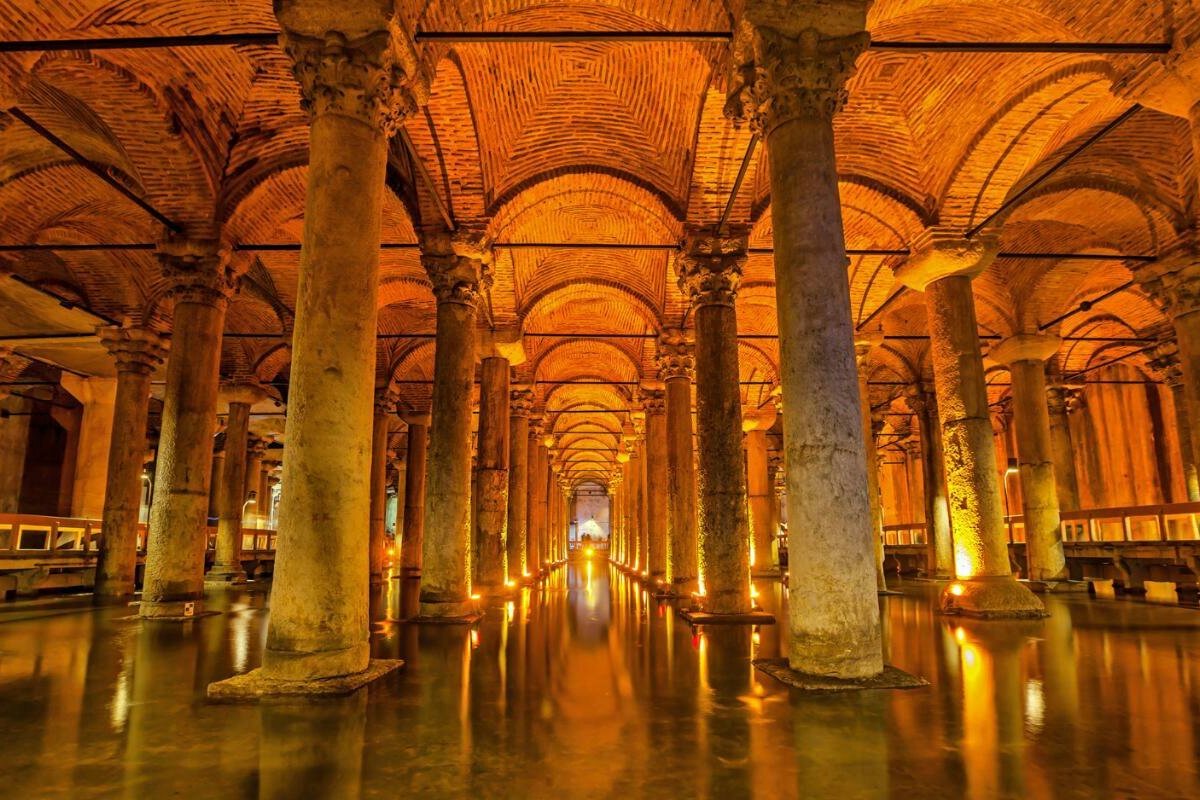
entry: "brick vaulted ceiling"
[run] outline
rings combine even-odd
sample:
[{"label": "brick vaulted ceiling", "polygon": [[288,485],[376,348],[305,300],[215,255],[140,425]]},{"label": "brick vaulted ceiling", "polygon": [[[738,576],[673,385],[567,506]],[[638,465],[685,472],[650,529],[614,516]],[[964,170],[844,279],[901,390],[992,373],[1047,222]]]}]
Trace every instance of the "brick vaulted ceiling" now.
[{"label": "brick vaulted ceiling", "polygon": [[[726,208],[751,136],[723,118],[727,43],[677,42],[427,43],[420,46],[434,77],[429,105],[406,129],[426,182],[393,140],[399,177],[388,182],[383,241],[410,244],[446,210],[458,225],[484,225],[498,243],[677,243],[687,224],[714,223]],[[25,52],[0,55],[0,93],[172,220],[235,244],[299,242],[303,221],[308,131],[287,61],[277,45]],[[931,223],[967,229],[985,218],[1134,103],[1111,92],[1112,83],[1152,57],[1127,55],[903,52],[873,49],[862,57],[836,131],[847,247],[903,251]],[[654,377],[653,333],[686,323],[686,307],[675,283],[672,250],[500,248],[487,316],[494,325],[521,324],[530,335],[518,379],[537,380],[538,399],[549,409],[626,409],[639,381]],[[1165,250],[1194,225],[1196,182],[1187,122],[1145,108],[1011,205],[995,227],[1007,252],[1156,254]],[[875,40],[1164,42],[1172,27],[1194,26],[1188,3],[1135,0],[876,1],[867,22]],[[161,224],[8,114],[0,114],[0,244],[154,242]],[[742,4],[733,0],[400,0],[399,19],[409,31],[730,30]],[[268,0],[0,0],[3,40],[273,31],[277,28]],[[1131,279],[1122,262],[999,259],[975,284],[981,333],[1003,335],[1046,323]],[[2,254],[19,277],[112,318],[159,318],[158,268],[148,251],[38,252]],[[414,248],[382,252],[378,381],[394,383],[409,408],[429,403],[434,301]],[[223,370],[286,381],[299,256],[285,251],[243,253],[250,271],[228,314],[227,331],[265,333],[265,337],[226,339]],[[747,405],[763,405],[776,375],[775,323],[772,255],[752,254],[738,301],[741,363]],[[1164,327],[1164,318],[1135,287],[1054,326],[1063,335],[1143,337]],[[853,255],[848,268],[854,318],[866,321],[896,290],[891,271],[901,256]],[[753,225],[752,247],[770,249],[771,211],[764,147],[756,149],[730,217]],[[622,416],[601,412],[558,417],[551,426],[581,447],[610,448],[619,438]],[[900,339],[889,342],[876,361],[880,384],[927,377],[925,343]],[[920,336],[926,326],[919,296],[906,295],[876,317],[888,334]],[[1136,347],[1074,341],[1061,352],[1061,370],[1078,370]],[[570,332],[613,335],[572,340]]]}]

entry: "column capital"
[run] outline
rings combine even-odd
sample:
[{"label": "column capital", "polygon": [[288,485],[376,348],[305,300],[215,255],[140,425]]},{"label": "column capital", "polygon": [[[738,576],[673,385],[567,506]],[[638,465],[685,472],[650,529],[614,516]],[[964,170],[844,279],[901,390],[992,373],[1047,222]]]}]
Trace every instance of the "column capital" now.
[{"label": "column capital", "polygon": [[269,398],[270,394],[267,388],[256,380],[245,378],[241,378],[222,382],[219,388],[218,403],[225,405],[231,405],[237,403],[252,406]]},{"label": "column capital", "polygon": [[513,388],[510,392],[510,405],[509,409],[510,417],[525,418],[530,418],[533,409],[534,401],[534,394],[531,388],[525,387]]},{"label": "column capital", "polygon": [[496,358],[501,358],[507,361],[510,366],[517,366],[524,363],[527,359],[523,339],[523,331],[517,327],[493,329],[485,329],[478,331],[478,340],[477,355],[479,359]]},{"label": "column capital", "polygon": [[404,422],[409,426],[418,425],[428,427],[431,422],[431,414],[427,411],[423,412],[415,411],[407,411],[399,415]]},{"label": "column capital", "polygon": [[429,81],[411,39],[396,24],[351,38],[341,31],[332,30],[316,36],[285,27],[280,36],[280,43],[292,63],[292,72],[301,89],[301,106],[311,121],[326,114],[350,117],[390,136],[404,121],[427,103],[429,96]]},{"label": "column capital", "polygon": [[1174,388],[1181,385],[1182,379],[1182,370],[1178,345],[1175,339],[1169,335],[1162,335],[1154,346],[1147,364],[1148,368],[1154,373],[1156,377],[1169,387]]},{"label": "column capital", "polygon": [[247,440],[247,452],[248,456],[261,458],[266,453],[268,442],[264,438],[254,437]]},{"label": "column capital", "polygon": [[422,263],[433,286],[433,291],[438,303],[454,303],[475,306],[482,291],[491,285],[492,250],[490,242],[482,234],[475,232],[454,232],[438,231],[425,236],[422,243]]},{"label": "column capital", "polygon": [[1061,346],[1062,340],[1055,334],[1017,334],[995,344],[988,352],[988,357],[1000,364],[1009,365],[1024,361],[1044,362],[1055,355]]},{"label": "column capital", "polygon": [[812,13],[818,5],[759,0],[747,5],[745,14],[735,32],[733,65],[725,114],[737,123],[748,122],[754,132],[764,136],[781,125],[797,119],[831,119],[847,101],[846,83],[855,71],[857,58],[867,49],[870,39],[866,30],[865,1],[849,0],[819,4],[820,15]]},{"label": "column capital", "polygon": [[884,340],[884,334],[881,328],[873,330],[856,331],[854,337],[855,359],[857,368],[861,371],[867,368],[868,363],[871,352],[882,344]]},{"label": "column capital", "polygon": [[680,378],[692,380],[694,376],[694,347],[679,329],[669,329],[661,334],[657,340],[656,357],[659,378],[664,381]]},{"label": "column capital", "polygon": [[1058,384],[1048,384],[1046,388],[1047,404],[1049,412],[1053,415],[1058,414],[1071,414],[1079,408],[1081,399],[1082,387],[1077,385]]},{"label": "column capital", "polygon": [[375,394],[373,403],[375,415],[396,415],[398,398],[395,393],[386,388],[381,390],[377,390]]},{"label": "column capital", "polygon": [[1158,308],[1172,321],[1191,314],[1200,311],[1200,243],[1193,234],[1154,263],[1134,269],[1134,278]]},{"label": "column capital", "polygon": [[962,275],[973,278],[985,270],[995,258],[999,250],[999,238],[991,235],[979,235],[966,240],[961,232],[942,228],[927,228],[912,244],[910,255],[895,270],[896,279],[912,290],[923,292],[929,284],[947,277]]},{"label": "column capital", "polygon": [[144,375],[150,375],[164,361],[169,348],[169,342],[159,334],[149,329],[139,327],[108,326],[100,328],[99,333],[102,344],[115,361],[118,373],[130,373]]},{"label": "column capital", "polygon": [[[1114,95],[1127,99],[1166,114],[1195,121],[1200,105],[1200,34],[1192,20],[1175,19],[1170,52],[1165,55],[1149,59],[1138,59],[1136,67],[1118,76],[1112,83],[1111,90]],[[1190,26],[1190,31],[1180,30]]]},{"label": "column capital", "polygon": [[155,252],[168,293],[176,302],[191,303],[223,307],[237,290],[240,275],[228,250],[223,249],[216,240],[170,237],[158,244]]},{"label": "column capital", "polygon": [[644,389],[641,394],[645,414],[649,416],[660,416],[666,414],[666,396],[664,390],[655,388],[656,389]]},{"label": "column capital", "polygon": [[713,305],[733,306],[748,253],[748,229],[742,226],[730,226],[728,233],[723,235],[710,228],[689,230],[682,249],[676,261],[679,287],[694,307]]}]

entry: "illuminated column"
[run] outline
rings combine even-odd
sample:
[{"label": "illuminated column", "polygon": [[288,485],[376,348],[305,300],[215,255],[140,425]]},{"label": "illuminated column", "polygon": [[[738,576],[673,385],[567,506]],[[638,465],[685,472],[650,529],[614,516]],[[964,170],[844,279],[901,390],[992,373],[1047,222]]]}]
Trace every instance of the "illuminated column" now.
[{"label": "illuminated column", "polygon": [[632,568],[632,553],[634,544],[629,525],[629,494],[630,490],[629,471],[630,454],[627,448],[616,454],[616,459],[618,466],[617,484],[618,488],[618,513],[621,547],[621,565],[628,568]]},{"label": "illuminated column", "polygon": [[370,522],[368,538],[368,549],[369,579],[372,584],[382,583],[384,576],[385,525],[387,494],[387,469],[389,426],[396,409],[395,398],[386,392],[376,392],[372,429],[370,485]]},{"label": "illuminated column", "polygon": [[[1064,511],[1071,511],[1080,509],[1078,481],[1075,463],[1075,457],[1069,423],[1069,414],[1078,402],[1078,389],[1062,385],[1052,385],[1047,387],[1047,402],[1055,476],[1060,508]],[[1188,439],[1184,430],[1184,440]]]},{"label": "illuminated column", "polygon": [[404,118],[416,112],[427,93],[415,52],[385,9],[355,4],[351,9],[308,0],[286,0],[275,4],[284,51],[292,62],[310,124],[306,199],[286,425],[287,434],[270,613],[262,669],[209,687],[210,696],[226,692],[322,692],[361,684],[398,665],[370,660],[369,644],[369,561],[370,485],[375,382],[379,251],[388,137]]},{"label": "illuminated column", "polygon": [[540,417],[531,416],[527,446],[527,480],[526,503],[527,507],[526,546],[527,571],[530,576],[537,576],[542,568],[540,556],[541,536],[541,525],[539,517],[540,507],[538,501],[540,480],[544,467],[540,457],[542,433],[542,423]]},{"label": "illuminated column", "polygon": [[696,491],[693,451],[691,387],[694,370],[692,349],[680,331],[666,331],[658,341],[657,358],[660,379],[665,383],[667,443],[666,489],[668,498],[668,536],[666,582],[673,593],[686,597],[697,591],[697,572]]},{"label": "illuminated column", "polygon": [[646,496],[644,480],[646,455],[645,454],[645,439],[641,419],[635,424],[636,438],[630,453],[629,469],[631,509],[630,518],[633,546],[632,566],[637,574],[641,576],[648,571],[647,556]]},{"label": "illuminated column", "polygon": [[859,333],[855,339],[855,353],[857,369],[860,411],[865,457],[865,468],[870,516],[870,527],[875,566],[876,584],[879,591],[887,591],[883,568],[883,512],[880,488],[879,461],[875,437],[869,389],[869,358],[871,350],[883,343],[882,331]]},{"label": "illuminated column", "polygon": [[647,450],[646,471],[652,483],[647,495],[647,558],[647,568],[651,581],[656,583],[665,579],[667,556],[668,519],[669,495],[660,482],[663,476],[668,475],[668,440],[665,393],[657,388],[643,392],[643,398],[646,414],[646,432]]},{"label": "illuminated column", "polygon": [[262,387],[249,381],[223,385],[220,391],[220,401],[226,404],[228,410],[225,434],[225,454],[222,483],[214,564],[205,577],[206,582],[217,584],[243,583],[247,579],[241,562],[243,517],[246,507],[250,472],[254,472],[254,484],[257,488],[257,469],[261,465],[262,449],[258,450],[257,455],[248,452],[248,432],[250,408],[267,397]]},{"label": "illuminated column", "polygon": [[408,414],[403,417],[407,425],[407,442],[406,449],[404,513],[401,546],[401,562],[403,576],[418,576],[421,572],[423,549],[425,477],[427,462],[427,447],[430,418],[428,414]]},{"label": "illuminated column", "polygon": [[143,484],[142,476],[145,453],[151,379],[153,372],[164,360],[167,346],[161,336],[145,328],[101,328],[102,343],[116,362],[117,380],[111,441],[108,455],[108,469],[96,571],[94,598],[98,603],[134,595],[137,554],[137,532]]},{"label": "illuminated column", "polygon": [[218,518],[220,513],[222,477],[224,473],[225,451],[222,449],[213,453],[210,472],[208,512],[208,518]]},{"label": "illuminated column", "polygon": [[743,418],[746,475],[753,553],[751,564],[752,574],[756,576],[774,576],[778,574],[773,563],[771,546],[774,533],[774,514],[772,507],[775,501],[773,480],[770,474],[767,441],[767,430],[775,423],[776,413],[772,402],[767,407]]},{"label": "illuminated column", "polygon": [[956,581],[942,593],[943,609],[982,617],[1037,617],[1046,614],[1040,601],[1011,575],[1000,484],[972,291],[971,278],[985,269],[995,254],[994,242],[981,238],[965,242],[959,233],[932,229],[926,231],[905,263],[897,271],[897,278],[911,289],[924,292],[930,335],[931,359],[936,390],[948,493],[952,519]]},{"label": "illuminated column", "polygon": [[533,404],[533,393],[529,388],[521,387],[511,390],[509,409],[509,459],[507,525],[507,576],[510,581],[517,581],[529,573],[527,553],[528,491],[529,419]]},{"label": "illuminated column", "polygon": [[475,371],[478,304],[490,278],[490,246],[477,238],[440,234],[427,237],[422,258],[437,299],[437,326],[432,407],[432,436],[428,458],[425,499],[425,525],[420,596],[420,616],[434,618],[469,618],[476,610],[471,598],[471,457],[472,399]]},{"label": "illuminated column", "polygon": [[143,618],[188,619],[202,611],[209,488],[218,391],[222,332],[226,308],[237,278],[218,252],[216,241],[172,240],[161,245],[157,255],[174,297],[171,354],[168,360],[153,502],[151,510],[143,592],[139,613]]},{"label": "illuminated column", "polygon": [[[1194,452],[1192,448],[1191,429],[1188,401],[1185,393],[1183,375],[1180,363],[1178,347],[1172,338],[1162,338],[1154,350],[1154,357],[1149,364],[1171,391],[1186,494],[1184,499],[1191,502],[1200,501],[1200,484]],[[1066,414],[1077,401],[1077,392],[1063,403],[1062,421],[1066,424]],[[1074,465],[1072,461],[1070,477],[1075,480]],[[1068,447],[1070,444],[1070,432],[1068,427],[1066,434]],[[1077,490],[1074,509],[1078,507]],[[1072,510],[1063,504],[1064,510]],[[1054,421],[1052,408],[1052,427]],[[1056,460],[1056,476],[1058,467]]]},{"label": "illuminated column", "polygon": [[619,469],[615,469],[610,475],[608,485],[610,506],[609,510],[610,540],[610,560],[615,564],[623,564],[623,533],[620,523],[620,506],[621,494],[620,487],[622,476]]},{"label": "illuminated column", "polygon": [[951,579],[954,574],[954,551],[945,478],[945,472],[936,395],[931,389],[920,385],[911,387],[906,394],[906,403],[918,418],[922,468],[924,513],[928,534],[928,562],[932,577],[939,579]]},{"label": "illuminated column", "polygon": [[1067,579],[1067,568],[1061,539],[1059,503],[1057,494],[1049,413],[1046,397],[1045,360],[1057,353],[1062,341],[1056,336],[1019,334],[1002,341],[988,353],[995,361],[1008,365],[1011,377],[1012,406],[1016,435],[1030,579],[1040,581],[1059,581]]},{"label": "illuminated column", "polygon": [[103,514],[107,477],[108,458],[111,448],[117,387],[117,380],[112,378],[84,377],[64,372],[60,381],[62,386],[83,405],[82,415],[76,448],[74,479],[72,486],[71,516],[82,518],[99,519]]},{"label": "illuminated column", "polygon": [[[27,413],[30,400],[13,395],[14,386],[0,385],[0,513],[18,514],[26,451],[29,438],[29,417]],[[4,381],[17,380],[23,371],[33,362],[0,346],[0,376]],[[0,270],[0,283],[5,279],[5,273]]]},{"label": "illuminated column", "polygon": [[475,560],[474,576],[482,591],[502,592],[506,578],[506,548],[509,495],[509,466],[510,368],[508,359],[490,354],[481,361],[480,410],[478,433],[478,465],[475,475],[476,514],[474,527],[475,537],[473,556]]},{"label": "illuminated column", "polygon": [[855,359],[846,257],[834,150],[833,117],[845,102],[845,84],[868,40],[865,30],[865,4],[838,3],[839,14],[826,11],[823,4],[759,0],[746,5],[747,37],[728,108],[753,126],[764,139],[769,159],[782,394],[789,552],[790,667],[796,671],[855,679],[879,674],[883,667],[864,441]]},{"label": "illuminated column", "polygon": [[692,231],[677,262],[680,289],[692,305],[696,329],[695,361],[699,461],[697,473],[699,506],[698,525],[699,560],[704,592],[703,610],[714,613],[743,614],[750,611],[749,553],[746,486],[742,451],[741,398],[737,343],[737,327],[734,303],[746,256],[747,238],[743,229],[727,237],[704,231]]}]

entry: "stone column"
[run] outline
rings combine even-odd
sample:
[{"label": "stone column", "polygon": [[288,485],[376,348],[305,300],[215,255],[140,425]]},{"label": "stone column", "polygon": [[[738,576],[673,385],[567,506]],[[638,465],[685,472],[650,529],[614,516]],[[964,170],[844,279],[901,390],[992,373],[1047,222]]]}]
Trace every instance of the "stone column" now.
[{"label": "stone column", "polygon": [[[265,392],[256,383],[238,382],[221,386],[220,399],[227,407],[224,468],[221,477],[222,483],[214,564],[205,577],[207,583],[223,585],[246,582],[241,560],[243,519],[249,492],[251,467],[257,473],[255,461],[261,465],[262,449],[255,455],[248,453],[249,417],[251,407],[265,398]],[[252,484],[257,487],[257,474]]]},{"label": "stone column", "polygon": [[407,449],[405,469],[405,484],[404,513],[401,546],[401,560],[404,576],[416,576],[421,574],[424,543],[424,505],[428,434],[430,419],[428,414],[408,414],[403,418],[407,424]]},{"label": "stone column", "polygon": [[[1060,509],[1064,511],[1074,511],[1080,508],[1079,491],[1074,452],[1069,424],[1069,413],[1078,402],[1078,389],[1059,384],[1047,386],[1047,401],[1053,462]],[[1183,438],[1187,439],[1186,430]]]},{"label": "stone column", "polygon": [[[1153,350],[1154,357],[1149,364],[1157,376],[1171,391],[1186,494],[1184,499],[1191,502],[1200,501],[1200,478],[1192,445],[1190,418],[1178,348],[1173,338],[1163,337]],[[1077,401],[1077,392],[1075,397],[1070,397],[1067,401],[1060,403],[1062,424],[1066,426],[1066,416]],[[1051,417],[1052,433],[1057,433],[1054,440],[1057,448],[1062,434],[1055,431],[1055,407],[1052,400]],[[1075,480],[1074,462],[1070,468],[1070,479]],[[1067,445],[1070,445],[1070,432],[1068,427],[1065,431]],[[1078,508],[1078,491],[1076,487],[1075,502],[1074,508]],[[1057,459],[1055,464],[1057,476],[1059,465]],[[1063,504],[1064,510],[1073,510]]]},{"label": "stone column", "polygon": [[620,558],[619,562],[623,567],[631,568],[632,564],[631,559],[632,542],[628,516],[629,502],[629,467],[630,455],[627,449],[623,449],[616,454],[617,470],[615,477],[617,488],[617,522],[620,538]]},{"label": "stone column", "polygon": [[855,354],[857,369],[860,410],[865,460],[865,469],[870,517],[870,530],[874,559],[877,590],[883,592],[888,591],[883,570],[884,551],[883,546],[883,511],[880,487],[879,460],[869,390],[869,357],[871,350],[883,343],[882,331],[857,333],[855,340]]},{"label": "stone column", "polygon": [[368,540],[369,580],[371,584],[381,584],[384,578],[385,544],[385,528],[387,493],[387,468],[389,431],[390,422],[395,414],[395,398],[386,392],[377,392],[375,399],[372,432],[370,483],[370,518]]},{"label": "stone column", "polygon": [[660,378],[665,384],[667,440],[667,461],[666,488],[668,500],[668,541],[665,579],[671,592],[686,597],[697,591],[697,572],[696,491],[693,449],[691,383],[694,372],[694,361],[691,348],[680,331],[672,330],[664,333],[658,342],[657,357]]},{"label": "stone column", "polygon": [[142,618],[189,619],[202,612],[209,490],[218,390],[222,332],[226,308],[237,279],[213,241],[170,240],[159,247],[158,256],[174,301],[171,354],[168,360],[153,502],[151,507],[143,593],[139,613]]},{"label": "stone column", "polygon": [[507,576],[510,583],[520,580],[530,572],[527,552],[529,445],[530,429],[529,419],[533,403],[533,393],[529,388],[520,387],[511,391],[509,409],[509,459],[507,525]]},{"label": "stone column", "polygon": [[546,574],[548,561],[550,528],[549,515],[549,504],[551,487],[550,448],[554,445],[555,437],[551,434],[543,434],[537,448],[537,468],[533,474],[536,503],[537,549],[537,564],[540,574]]},{"label": "stone column", "polygon": [[1061,539],[1059,504],[1055,478],[1049,413],[1046,398],[1045,361],[1058,351],[1062,340],[1049,334],[1020,334],[1002,341],[990,351],[990,356],[998,362],[1008,365],[1011,377],[1011,391],[1028,558],[1029,578],[1036,581],[1061,581],[1067,579],[1067,567]]},{"label": "stone column", "polygon": [[[266,449],[267,442],[260,438],[249,436],[247,443],[247,451],[244,479],[241,527],[260,527],[257,522],[261,515],[261,509],[264,501],[261,490],[262,474],[262,464]],[[253,498],[253,503],[247,502]]]},{"label": "stone column", "polygon": [[83,405],[76,451],[74,480],[72,486],[71,517],[98,519],[102,516],[106,490],[108,457],[111,447],[117,387],[117,380],[113,378],[85,377],[64,373],[60,384]]},{"label": "stone column", "polygon": [[981,237],[965,242],[956,231],[927,230],[897,273],[897,278],[911,289],[924,292],[929,325],[931,356],[942,435],[947,487],[952,518],[956,581],[943,590],[942,608],[949,612],[985,617],[1037,617],[1046,614],[1040,599],[1012,577],[992,428],[970,278],[984,270],[994,256],[995,242]]},{"label": "stone column", "polygon": [[284,52],[290,57],[310,120],[309,163],[286,427],[287,432],[270,616],[262,668],[243,679],[266,684],[268,691],[320,692],[335,677],[352,686],[367,682],[397,664],[372,662],[369,650],[369,560],[370,486],[381,222],[388,137],[404,117],[415,112],[427,93],[415,53],[384,7],[328,5],[307,0],[283,0],[275,4]]},{"label": "stone column", "polygon": [[481,361],[480,408],[478,435],[478,466],[475,475],[476,514],[474,528],[475,579],[482,592],[495,593],[503,591],[507,573],[507,554],[509,487],[509,467],[510,367],[508,359],[492,355]]},{"label": "stone column", "polygon": [[531,417],[527,447],[527,487],[526,499],[527,513],[526,546],[527,572],[532,579],[538,576],[542,568],[540,553],[542,525],[539,514],[539,485],[545,484],[541,477],[545,468],[540,457],[542,433],[542,424],[539,418]]},{"label": "stone column", "polygon": [[[29,437],[28,399],[19,396],[19,386],[0,385],[0,513],[18,514],[26,453]],[[0,347],[0,379],[6,382],[17,379],[31,362],[22,356],[12,353],[9,349]],[[0,283],[6,276],[0,270]]]},{"label": "stone column", "polygon": [[753,553],[751,564],[752,576],[773,577],[779,575],[773,562],[771,545],[774,535],[774,515],[772,508],[775,501],[773,481],[770,474],[768,459],[767,430],[775,423],[776,415],[773,402],[767,407],[743,418],[746,475]]},{"label": "stone column", "polygon": [[100,330],[101,341],[116,362],[117,380],[112,433],[107,460],[107,478],[95,582],[94,599],[98,603],[127,598],[134,594],[137,556],[137,538],[149,405],[151,378],[155,370],[164,361],[166,346],[161,336],[147,329],[110,327]]},{"label": "stone column", "polygon": [[651,581],[655,584],[665,581],[667,560],[669,491],[659,482],[669,474],[668,457],[668,440],[665,392],[656,388],[642,393],[646,416],[646,434],[647,450],[646,471],[651,480],[651,487],[647,494],[647,558],[647,570]]},{"label": "stone column", "polygon": [[932,578],[950,580],[954,575],[954,551],[945,478],[945,472],[936,395],[931,389],[919,385],[910,388],[906,397],[907,405],[918,418],[921,452],[924,513],[927,529],[929,553],[927,559]]},{"label": "stone column", "polygon": [[437,325],[432,410],[432,432],[426,478],[424,551],[420,597],[421,617],[468,619],[476,610],[471,598],[471,456],[472,400],[476,354],[476,321],[481,293],[489,279],[490,249],[476,236],[436,234],[427,238],[422,258],[437,299]]},{"label": "stone column", "polygon": [[714,232],[692,231],[677,263],[680,289],[692,305],[696,329],[696,383],[699,460],[697,475],[699,504],[698,527],[699,559],[705,611],[722,614],[744,614],[750,611],[749,552],[746,490],[741,438],[741,397],[737,345],[737,327],[734,303],[746,256],[747,236],[743,229],[723,238]]},{"label": "stone column", "polygon": [[749,120],[766,142],[770,170],[784,431],[787,514],[790,530],[789,566],[790,666],[797,671],[854,679],[879,674],[883,669],[865,449],[858,387],[833,134],[833,117],[847,99],[844,86],[869,39],[865,31],[865,4],[839,4],[840,13],[830,13],[812,3],[759,2],[746,6],[747,28],[737,49],[741,65],[730,100],[734,113]]},{"label": "stone column", "polygon": [[222,449],[213,453],[210,474],[210,485],[208,509],[208,518],[219,518],[221,503],[221,489],[222,477],[224,473],[225,451]]},{"label": "stone column", "polygon": [[610,560],[615,564],[623,564],[623,534],[620,523],[620,503],[621,495],[620,486],[622,478],[620,469],[615,469],[610,475],[608,486],[610,502],[609,514],[610,534]]},{"label": "stone column", "polygon": [[644,447],[640,437],[631,450],[628,467],[631,506],[629,515],[632,534],[632,567],[639,577],[648,572],[646,545],[645,504],[644,479]]}]

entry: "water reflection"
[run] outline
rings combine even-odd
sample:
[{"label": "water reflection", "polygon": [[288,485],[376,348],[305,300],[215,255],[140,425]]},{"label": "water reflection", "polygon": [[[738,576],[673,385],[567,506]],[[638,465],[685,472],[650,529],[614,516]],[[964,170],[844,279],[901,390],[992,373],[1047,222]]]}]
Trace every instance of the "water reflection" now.
[{"label": "water reflection", "polygon": [[[225,613],[180,626],[127,621],[129,608],[101,608],[70,600],[0,607],[0,728],[5,740],[5,794],[45,797],[360,797],[400,792],[425,797],[662,796],[763,797],[1188,797],[1200,795],[1195,754],[1200,746],[1200,618],[1193,609],[1072,597],[1048,597],[1051,617],[1038,623],[969,622],[936,615],[932,587],[915,585],[883,601],[888,661],[931,680],[926,690],[813,696],[793,693],[752,669],[751,658],[785,654],[784,626],[691,628],[624,575],[598,559],[556,572],[548,582],[493,605],[477,626],[420,626],[405,622],[415,581],[390,581],[373,599],[375,656],[406,659],[407,669],[347,699],[254,706],[214,706],[202,700],[206,683],[257,666],[262,651],[267,599],[261,591],[213,593],[208,604]],[[775,582],[758,581],[759,602],[786,620],[787,593]]]}]

